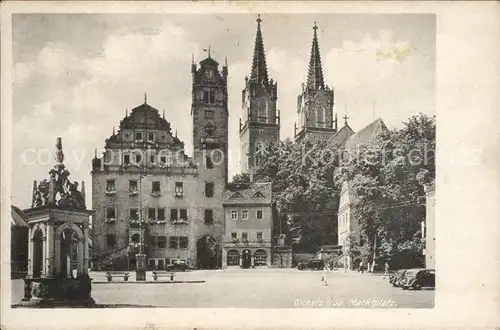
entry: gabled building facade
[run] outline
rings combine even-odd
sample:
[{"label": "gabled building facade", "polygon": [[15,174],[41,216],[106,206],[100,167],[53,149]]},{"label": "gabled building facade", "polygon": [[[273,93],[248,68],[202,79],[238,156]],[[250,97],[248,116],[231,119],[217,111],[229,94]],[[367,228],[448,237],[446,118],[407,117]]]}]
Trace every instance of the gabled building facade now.
[{"label": "gabled building facade", "polygon": [[147,103],[146,96],[143,104],[136,107],[121,120],[119,130],[105,141],[105,150],[101,158],[96,155],[92,162],[92,194],[94,214],[92,221],[93,252],[98,258],[113,254],[124,260],[117,268],[134,267],[127,263],[127,253],[121,253],[130,247],[147,255],[148,265],[152,268],[161,268],[175,260],[184,260],[193,267],[204,268],[220,268],[224,216],[222,204],[222,197],[227,181],[228,112],[227,103],[227,64],[219,70],[219,64],[210,55],[198,66],[192,63],[192,102],[191,113],[193,120],[193,157],[188,157],[184,152],[184,145],[171,130],[171,125],[159,111]]},{"label": "gabled building facade", "polygon": [[233,266],[245,268],[264,267],[270,267],[272,262],[272,238],[273,215],[271,182],[265,183],[233,184],[229,186],[224,195],[223,201],[225,217],[225,226],[223,244],[223,253],[222,264],[224,268]]},{"label": "gabled building facade", "polygon": [[240,142],[240,167],[242,172],[247,172],[256,165],[257,158],[256,154],[265,149],[266,143],[278,141],[280,132],[280,119],[279,110],[277,110],[277,82],[269,79],[268,74],[263,40],[261,28],[261,21],[260,14],[257,20],[257,31],[255,41],[252,65],[250,76],[245,78],[245,87],[242,91],[242,118],[240,118],[239,130]]},{"label": "gabled building facade", "polygon": [[307,77],[307,81],[302,84],[302,89],[301,93],[297,98],[297,105],[298,123],[295,123],[294,130],[294,136],[297,143],[306,139],[312,140],[319,139],[329,139],[337,132],[337,115],[333,116],[334,96],[334,91],[329,86],[325,85],[317,34],[317,28],[316,23],[313,28],[314,31]]}]

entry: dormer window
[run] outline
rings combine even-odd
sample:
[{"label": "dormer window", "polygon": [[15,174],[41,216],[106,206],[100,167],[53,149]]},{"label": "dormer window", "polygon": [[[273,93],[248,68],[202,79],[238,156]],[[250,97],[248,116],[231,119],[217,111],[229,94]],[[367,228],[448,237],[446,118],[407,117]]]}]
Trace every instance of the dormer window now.
[{"label": "dormer window", "polygon": [[135,135],[135,141],[143,141],[143,133],[141,132],[136,132]]}]

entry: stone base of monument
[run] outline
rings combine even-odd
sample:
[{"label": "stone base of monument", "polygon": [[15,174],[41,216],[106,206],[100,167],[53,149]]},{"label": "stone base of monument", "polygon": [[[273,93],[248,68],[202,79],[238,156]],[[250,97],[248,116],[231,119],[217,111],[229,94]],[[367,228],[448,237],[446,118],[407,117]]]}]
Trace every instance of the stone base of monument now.
[{"label": "stone base of monument", "polygon": [[91,279],[87,274],[75,279],[57,278],[28,278],[24,279],[24,297],[21,303],[11,306],[14,307],[44,308],[65,307],[78,307],[89,308],[94,306],[95,302],[91,296]]}]

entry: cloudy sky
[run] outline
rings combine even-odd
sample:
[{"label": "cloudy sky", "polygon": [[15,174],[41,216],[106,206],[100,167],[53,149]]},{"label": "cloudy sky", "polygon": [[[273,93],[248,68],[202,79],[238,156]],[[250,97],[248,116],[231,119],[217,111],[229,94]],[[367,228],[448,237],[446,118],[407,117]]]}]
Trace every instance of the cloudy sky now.
[{"label": "cloudy sky", "polygon": [[[53,164],[52,157],[56,137],[62,137],[68,166],[73,180],[86,180],[88,202],[91,190],[90,164],[96,147],[101,153],[106,139],[125,114],[125,110],[141,104],[146,92],[149,104],[164,112],[190,153],[192,142],[190,109],[191,95],[190,65],[193,53],[197,63],[205,58],[204,48],[211,46],[213,57],[221,63],[227,55],[229,70],[230,155],[230,176],[239,172],[238,122],[241,112],[240,98],[245,76],[249,74],[256,28],[255,15],[243,14],[172,14],[168,15],[132,14],[15,14],[12,21],[14,62],[13,103],[13,204],[23,208],[30,206],[32,181],[44,178]],[[293,137],[293,125],[296,120],[296,99],[307,71],[314,20],[317,24],[325,80],[335,91],[335,110],[340,118],[348,113],[350,126],[357,131],[380,116],[390,128],[398,128],[409,116],[420,113],[435,114],[435,15],[287,14],[262,14],[263,34],[270,76],[278,82],[278,106],[282,115],[281,138]]]}]

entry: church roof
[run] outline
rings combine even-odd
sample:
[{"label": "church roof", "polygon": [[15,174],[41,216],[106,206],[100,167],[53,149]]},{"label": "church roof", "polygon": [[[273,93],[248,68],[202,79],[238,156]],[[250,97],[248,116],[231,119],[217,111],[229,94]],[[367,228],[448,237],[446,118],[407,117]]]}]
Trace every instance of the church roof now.
[{"label": "church roof", "polygon": [[11,205],[11,227],[28,227],[27,222],[27,217],[25,213],[20,209],[17,207],[13,205]]},{"label": "church roof", "polygon": [[386,131],[389,131],[382,119],[379,118],[374,121],[355,134],[350,136],[344,143],[345,147],[349,150],[353,150],[362,145],[366,145],[372,143],[377,136]]},{"label": "church roof", "polygon": [[345,125],[330,138],[329,143],[334,145],[337,146],[342,146],[347,139],[351,136],[355,134],[355,133],[350,126],[346,123]]},{"label": "church roof", "polygon": [[266,61],[264,46],[261,28],[261,23],[262,21],[259,14],[257,21],[257,31],[255,41],[253,57],[250,79],[258,83],[262,83],[268,86],[268,75]]},{"label": "church roof", "polygon": [[324,86],[324,81],[322,69],[321,58],[320,54],[318,41],[317,36],[317,32],[318,26],[317,28],[316,23],[313,28],[314,31],[313,35],[313,39],[311,49],[307,81],[306,85],[307,89],[311,90],[324,89],[325,85]]}]

